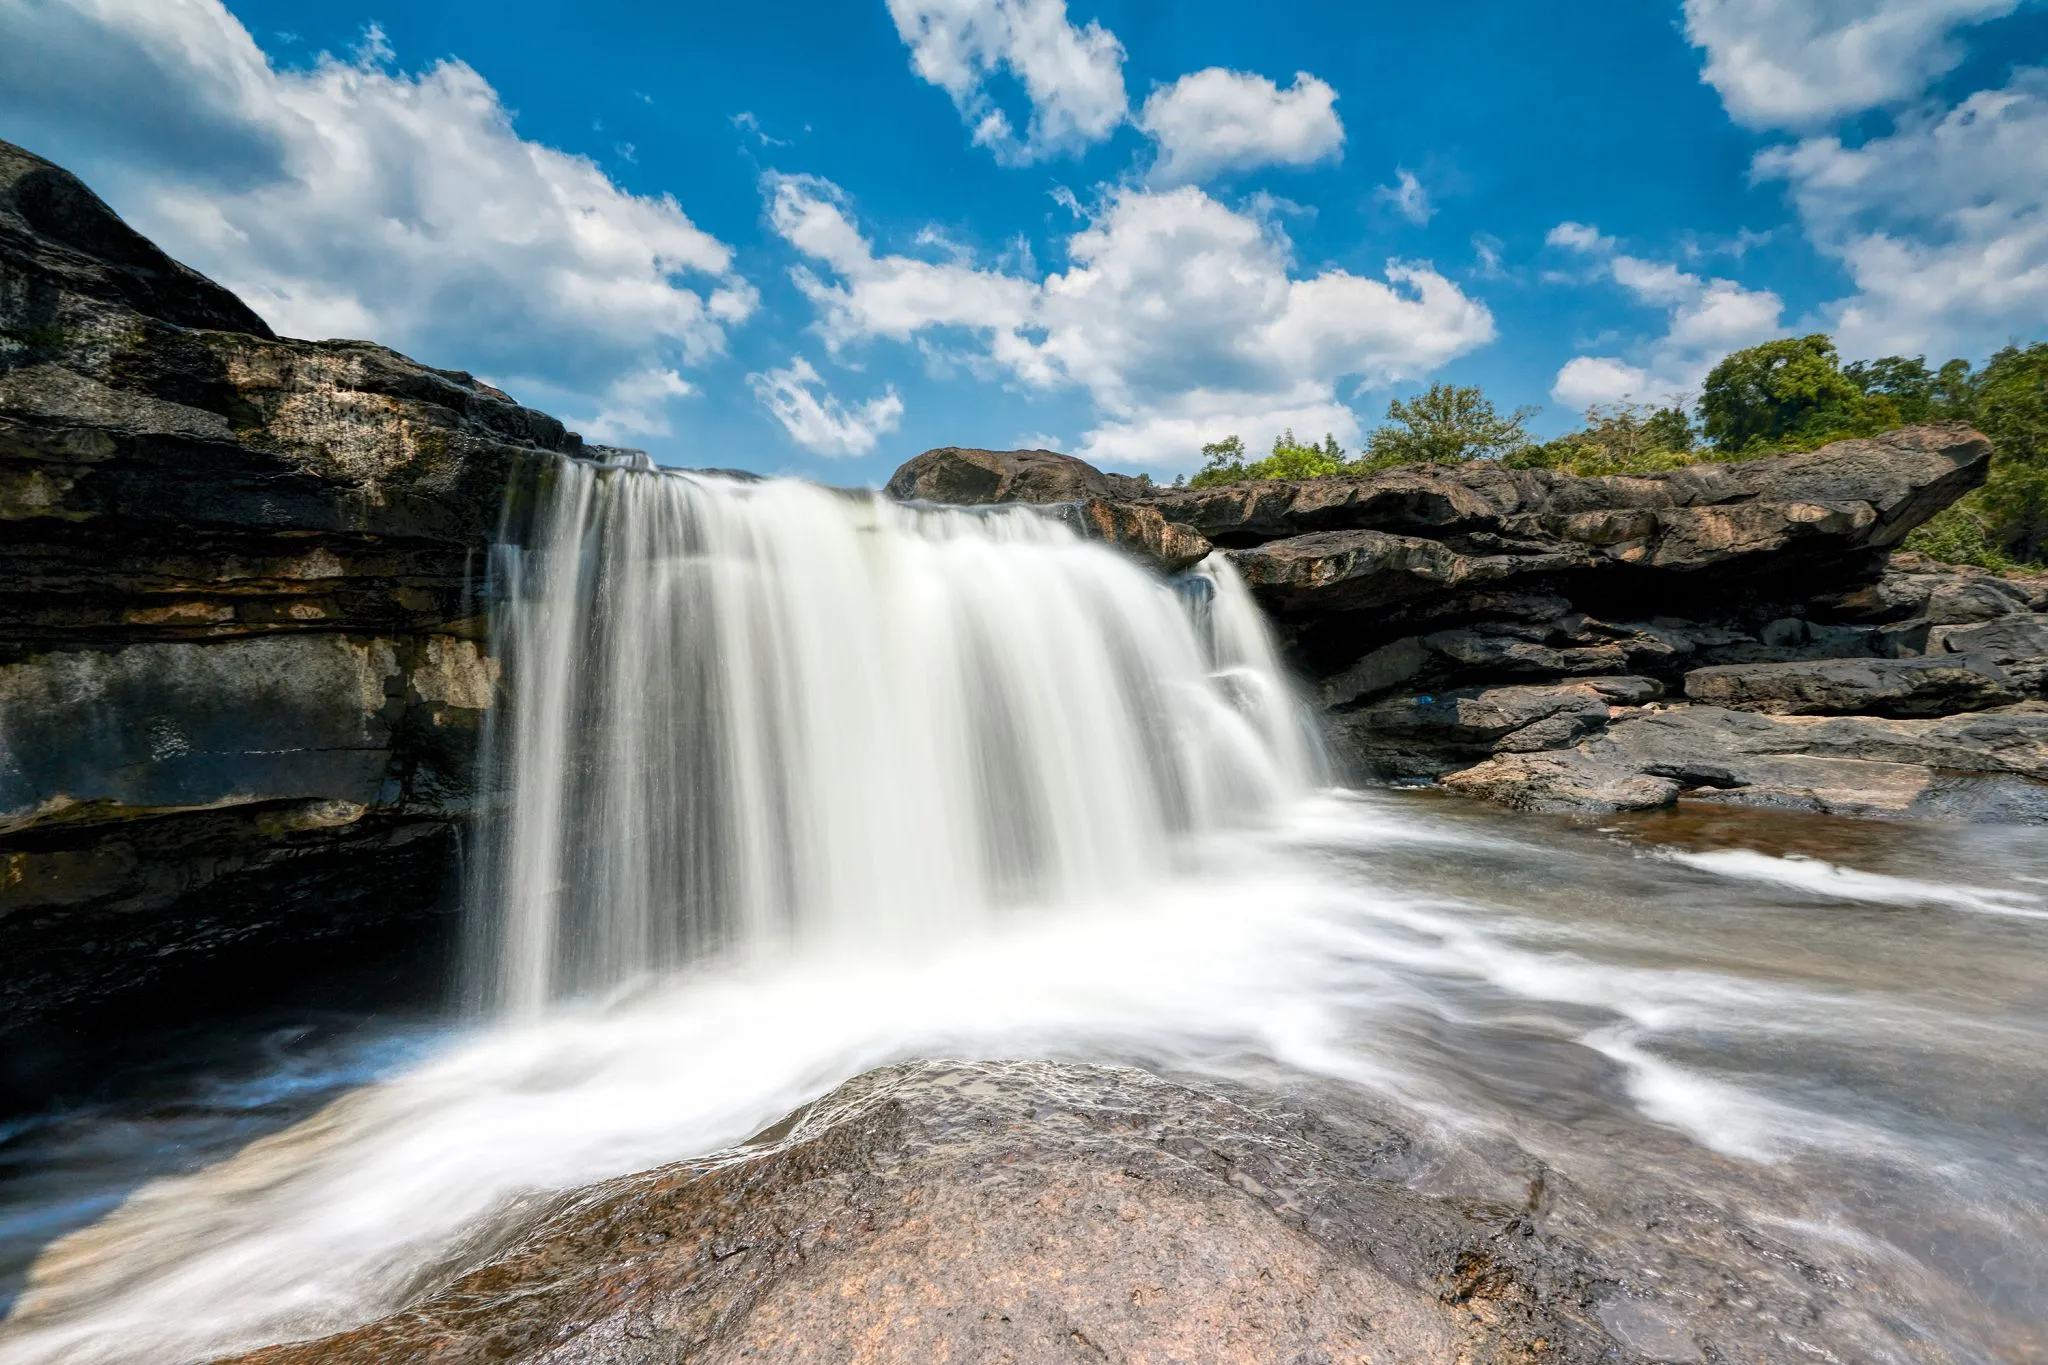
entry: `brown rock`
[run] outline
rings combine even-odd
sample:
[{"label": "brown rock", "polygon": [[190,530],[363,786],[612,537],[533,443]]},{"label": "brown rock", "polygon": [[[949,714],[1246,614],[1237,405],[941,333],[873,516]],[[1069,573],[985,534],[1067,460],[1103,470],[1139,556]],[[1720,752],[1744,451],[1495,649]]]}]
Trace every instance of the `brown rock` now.
[{"label": "brown rock", "polygon": [[926,1062],[861,1076],[739,1150],[579,1190],[508,1251],[403,1312],[351,1332],[255,1352],[238,1365],[368,1365],[372,1362],[574,1362],[1060,1360],[1593,1362],[1615,1350],[1585,1310],[1601,1279],[1575,1252],[1533,1232],[1514,1210],[1419,1194],[1374,1172],[1397,1172],[1406,1140],[1387,1129],[1360,1137],[1124,1069],[1017,1062]]},{"label": "brown rock", "polygon": [[945,447],[926,451],[899,467],[884,487],[889,496],[902,500],[918,500],[957,505],[979,505],[1009,502],[1058,503],[1111,495],[1115,491],[1106,475],[1078,458],[1046,450],[995,451],[972,448]]},{"label": "brown rock", "polygon": [[1154,507],[1091,497],[1071,505],[1064,519],[1085,537],[1112,544],[1161,572],[1172,575],[1195,565],[1212,551],[1208,539],[1187,527],[1166,520]]}]

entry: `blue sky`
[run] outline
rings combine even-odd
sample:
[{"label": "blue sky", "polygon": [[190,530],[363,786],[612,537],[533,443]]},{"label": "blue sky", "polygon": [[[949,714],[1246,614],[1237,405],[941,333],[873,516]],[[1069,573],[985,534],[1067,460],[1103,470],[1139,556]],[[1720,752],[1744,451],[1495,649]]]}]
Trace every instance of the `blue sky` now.
[{"label": "blue sky", "polygon": [[1538,432],[1564,430],[1586,404],[1684,395],[1724,350],[1795,330],[1836,331],[1847,354],[1971,355],[2048,331],[2048,6],[2026,0],[1623,0],[1436,6],[1172,0],[847,0],[750,6],[242,0],[0,0],[0,134],[74,168],[146,233],[243,294],[287,334],[370,336],[433,364],[472,370],[600,439],[649,448],[665,463],[750,468],[860,484],[933,444],[1044,444],[1161,478],[1198,466],[1201,441],[1234,432],[1263,447],[1282,426],[1355,445],[1392,398],[1438,379],[1481,384],[1502,406],[1539,405]]}]

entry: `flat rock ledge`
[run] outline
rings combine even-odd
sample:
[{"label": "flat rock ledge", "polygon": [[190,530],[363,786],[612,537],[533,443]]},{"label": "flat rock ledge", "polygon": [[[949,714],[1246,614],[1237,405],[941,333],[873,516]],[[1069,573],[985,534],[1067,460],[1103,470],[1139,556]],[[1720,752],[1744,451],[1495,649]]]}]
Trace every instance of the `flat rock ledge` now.
[{"label": "flat rock ledge", "polygon": [[1683,796],[1709,801],[1850,816],[1935,818],[2008,823],[2048,823],[2048,704],[2030,702],[1940,718],[1897,719],[1864,715],[1776,715],[1699,705],[1643,707],[1612,719],[1599,734],[1569,747],[1533,752],[1506,752],[1442,778],[1446,788],[1526,811],[1594,812],[1662,807]]}]

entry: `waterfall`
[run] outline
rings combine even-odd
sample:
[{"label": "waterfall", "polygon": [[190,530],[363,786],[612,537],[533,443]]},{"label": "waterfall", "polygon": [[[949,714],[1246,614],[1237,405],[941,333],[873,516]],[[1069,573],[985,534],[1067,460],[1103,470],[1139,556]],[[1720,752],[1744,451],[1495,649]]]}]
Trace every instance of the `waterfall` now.
[{"label": "waterfall", "polygon": [[488,740],[487,783],[502,795],[470,887],[473,956],[481,992],[496,1008],[524,1012],[561,996],[604,990],[714,953],[810,946],[911,945],[1029,904],[1071,903],[1130,889],[1167,873],[1184,835],[1258,817],[1308,786],[1314,750],[1254,603],[1220,555],[1170,584],[1031,508],[938,509],[791,481],[633,470],[566,461],[551,469],[527,531],[498,552],[494,632],[509,696]]}]

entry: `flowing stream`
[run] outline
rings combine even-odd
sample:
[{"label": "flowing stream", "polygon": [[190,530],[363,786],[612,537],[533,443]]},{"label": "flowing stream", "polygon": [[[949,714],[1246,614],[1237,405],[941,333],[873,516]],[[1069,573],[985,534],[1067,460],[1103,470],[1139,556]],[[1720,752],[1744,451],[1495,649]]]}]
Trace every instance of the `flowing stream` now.
[{"label": "flowing stream", "polygon": [[0,1127],[0,1294],[19,1289],[0,1334],[0,1363],[193,1360],[363,1321],[402,1305],[488,1253],[544,1193],[719,1149],[868,1066],[915,1056],[1041,1056],[1131,1062],[1176,1074],[1365,1096],[1477,1164],[1513,1143],[1625,1212],[1668,1183],[1840,1271],[1853,1312],[1819,1332],[1842,1360],[2048,1361],[2048,847],[2036,830],[1849,822],[1705,807],[1596,822],[1520,817],[1422,793],[1319,790],[1315,757],[1255,611],[1226,565],[1168,584],[1034,512],[918,510],[800,485],[569,467],[502,568],[499,624],[512,705],[492,741],[505,802],[473,884],[470,982],[485,1017],[274,1020],[191,1048],[146,1090],[111,1093]]}]

